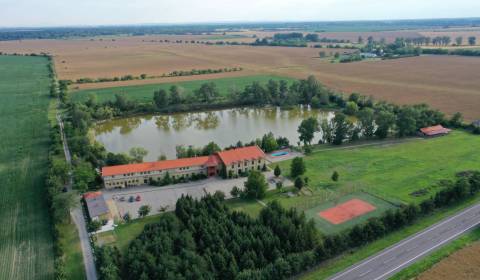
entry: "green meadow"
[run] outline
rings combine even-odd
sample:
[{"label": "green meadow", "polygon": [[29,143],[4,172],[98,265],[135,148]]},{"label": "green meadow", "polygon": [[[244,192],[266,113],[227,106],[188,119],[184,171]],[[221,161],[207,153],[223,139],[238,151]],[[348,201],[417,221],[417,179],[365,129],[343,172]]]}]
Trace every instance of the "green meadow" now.
[{"label": "green meadow", "polygon": [[128,86],[117,87],[98,89],[81,90],[72,92],[72,99],[79,102],[86,101],[91,94],[96,95],[97,99],[100,103],[111,100],[114,100],[116,94],[121,94],[132,100],[136,100],[140,102],[151,102],[153,99],[154,91],[161,89],[167,90],[174,85],[178,86],[184,94],[191,94],[203,84],[209,82],[214,82],[221,95],[226,96],[233,90],[243,90],[244,87],[254,82],[258,82],[262,84],[267,83],[269,79],[278,80],[288,80],[292,81],[294,79],[275,76],[260,75],[258,76],[251,76],[213,79],[209,80],[199,80],[173,83],[151,84]]}]

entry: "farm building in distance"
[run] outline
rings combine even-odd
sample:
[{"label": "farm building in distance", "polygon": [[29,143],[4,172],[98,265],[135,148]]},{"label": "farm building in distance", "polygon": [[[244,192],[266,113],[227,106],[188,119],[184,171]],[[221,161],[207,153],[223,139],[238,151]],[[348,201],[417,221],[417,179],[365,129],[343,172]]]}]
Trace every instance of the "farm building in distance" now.
[{"label": "farm building in distance", "polygon": [[451,130],[447,128],[445,128],[441,125],[438,125],[429,127],[421,128],[420,131],[423,136],[433,137],[436,136],[440,136],[448,134]]},{"label": "farm building in distance", "polygon": [[223,151],[207,156],[152,162],[102,167],[102,176],[105,188],[109,189],[116,188],[122,188],[149,184],[150,180],[159,180],[168,174],[172,179],[189,178],[200,175],[210,177],[219,175],[223,169],[229,177],[238,175],[244,172],[252,170],[261,170],[266,163],[264,152],[257,146],[246,147]]}]

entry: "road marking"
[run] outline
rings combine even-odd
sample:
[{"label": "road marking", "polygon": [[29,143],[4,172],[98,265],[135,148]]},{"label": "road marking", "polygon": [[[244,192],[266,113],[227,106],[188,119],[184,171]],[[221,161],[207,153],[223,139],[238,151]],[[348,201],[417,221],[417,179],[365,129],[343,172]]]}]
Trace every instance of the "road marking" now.
[{"label": "road marking", "polygon": [[471,211],[476,208],[480,207],[480,203],[476,205],[472,206],[457,214],[435,225],[428,228],[422,232],[416,234],[394,245],[377,255],[372,257],[369,259],[357,265],[352,267],[330,279],[330,280],[334,280],[338,279],[344,275],[349,273],[354,270],[382,256],[412,240],[413,240],[441,226],[446,223],[450,222],[450,221]]},{"label": "road marking", "polygon": [[475,224],[470,226],[458,233],[446,239],[432,247],[423,252],[409,260],[394,268],[374,279],[374,280],[378,280],[391,273],[397,270],[403,266],[411,262],[424,255],[442,245],[462,234],[467,231],[474,227],[476,227],[480,222],[478,222]]},{"label": "road marking", "polygon": [[386,264],[391,261],[397,258],[397,256],[395,256],[393,257],[388,259],[383,262],[383,264]]},{"label": "road marking", "polygon": [[371,269],[359,275],[359,278],[363,278],[361,277],[365,276],[373,270]]}]

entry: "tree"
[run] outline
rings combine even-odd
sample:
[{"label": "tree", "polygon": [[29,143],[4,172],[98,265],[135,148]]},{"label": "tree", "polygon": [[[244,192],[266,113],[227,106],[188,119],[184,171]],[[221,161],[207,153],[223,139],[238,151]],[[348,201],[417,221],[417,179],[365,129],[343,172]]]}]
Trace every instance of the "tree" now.
[{"label": "tree", "polygon": [[417,130],[417,124],[418,114],[412,107],[408,106],[404,107],[403,107],[397,115],[397,123],[396,121],[398,131],[397,132],[399,137],[402,137],[415,134]]},{"label": "tree", "polygon": [[265,197],[268,186],[265,177],[261,172],[254,170],[252,171],[251,171],[246,182],[245,183],[245,191],[246,195],[250,198],[261,199]]},{"label": "tree", "polygon": [[297,130],[300,135],[299,138],[304,144],[305,145],[310,144],[314,137],[315,132],[319,131],[319,125],[317,119],[310,117],[309,119],[303,120]]},{"label": "tree", "polygon": [[214,99],[218,97],[219,93],[214,82],[211,82],[207,83],[203,83],[199,89],[195,91],[195,93],[198,99],[203,102],[206,103],[213,101]]},{"label": "tree", "polygon": [[359,116],[359,125],[362,131],[363,135],[367,138],[371,138],[374,136],[375,128],[375,119],[374,110],[370,108],[365,108],[360,111]]},{"label": "tree", "polygon": [[139,217],[143,217],[147,216],[150,212],[151,210],[151,206],[149,205],[143,205],[139,208],[138,213]]},{"label": "tree", "polygon": [[352,126],[351,122],[348,120],[346,115],[342,113],[336,113],[335,117],[334,117],[332,122],[334,137],[332,143],[335,145],[341,145],[345,139],[347,139],[350,133]]},{"label": "tree", "polygon": [[102,222],[98,220],[93,220],[89,222],[87,228],[88,226],[88,231],[91,232],[95,232],[99,230],[102,226]]},{"label": "tree", "polygon": [[275,170],[274,168],[274,173],[275,177],[276,177],[278,178],[281,174],[281,170],[279,166],[280,165],[276,165]]},{"label": "tree", "polygon": [[71,209],[78,205],[78,201],[76,197],[73,192],[67,192],[65,193],[60,193],[54,196],[52,200],[53,216],[56,221],[65,222],[69,221],[70,219],[70,209]]},{"label": "tree", "polygon": [[300,176],[296,178],[294,182],[294,186],[299,190],[301,190],[304,186],[305,184],[303,178],[302,180],[302,176],[301,178]]},{"label": "tree", "polygon": [[348,101],[346,105],[344,110],[345,114],[353,116],[354,115],[356,115],[359,109],[357,103],[356,103],[352,101]]},{"label": "tree", "polygon": [[331,177],[332,181],[337,182],[339,178],[339,173],[336,171],[334,171]]},{"label": "tree", "polygon": [[161,89],[159,90],[154,92],[154,102],[157,108],[162,108],[168,105],[168,96],[167,92],[163,89]]},{"label": "tree", "polygon": [[75,164],[75,166],[73,170],[74,184],[74,188],[82,192],[83,192],[87,191],[94,181],[95,181],[96,175],[95,171],[90,162],[84,161],[82,160]]},{"label": "tree", "polygon": [[394,125],[395,121],[395,116],[392,112],[383,110],[378,113],[377,114],[375,121],[377,125],[377,129],[375,132],[375,134],[378,138],[383,139],[387,137],[392,126]]},{"label": "tree", "polygon": [[469,45],[473,46],[476,45],[476,37],[472,36],[468,38],[468,41]]},{"label": "tree", "polygon": [[302,157],[296,157],[292,160],[291,165],[290,175],[294,178],[303,175],[306,171],[306,167]]},{"label": "tree", "polygon": [[261,146],[262,150],[263,150],[268,153],[278,149],[278,144],[272,132],[266,134],[262,137]]},{"label": "tree", "polygon": [[364,40],[362,36],[359,36],[357,40],[358,44],[363,44]]},{"label": "tree", "polygon": [[148,153],[149,152],[145,149],[141,147],[134,147],[129,150],[129,154],[133,159],[133,161],[137,163],[142,163],[143,161],[143,159]]},{"label": "tree", "polygon": [[324,119],[321,124],[322,138],[322,139],[324,143],[329,143],[329,144],[333,142],[333,128],[330,122],[326,119]]},{"label": "tree", "polygon": [[326,56],[326,52],[324,51],[320,51],[319,54],[320,59],[321,58],[325,58]]},{"label": "tree", "polygon": [[170,87],[169,92],[170,90],[169,104],[172,105],[177,105],[181,103],[181,98],[180,91],[178,87],[179,86],[174,85]]},{"label": "tree", "polygon": [[129,223],[131,220],[131,216],[129,212],[126,212],[123,217],[124,221],[127,223]]},{"label": "tree", "polygon": [[461,36],[457,37],[456,36],[455,42],[456,40],[456,45],[459,46],[461,46],[463,42],[463,37]]},{"label": "tree", "polygon": [[157,160],[159,161],[163,161],[167,159],[166,155],[164,154],[162,154],[158,156]]},{"label": "tree", "polygon": [[453,127],[457,127],[457,128],[462,126],[463,122],[463,117],[461,113],[459,112],[458,112],[454,114],[449,121],[449,125]]},{"label": "tree", "polygon": [[212,141],[213,142],[209,142],[202,150],[202,155],[206,156],[207,155],[211,155],[217,152],[220,152],[221,150],[221,149],[216,143]]},{"label": "tree", "polygon": [[236,186],[234,186],[230,192],[230,193],[232,196],[232,197],[236,198],[240,196],[241,192],[241,190]]}]

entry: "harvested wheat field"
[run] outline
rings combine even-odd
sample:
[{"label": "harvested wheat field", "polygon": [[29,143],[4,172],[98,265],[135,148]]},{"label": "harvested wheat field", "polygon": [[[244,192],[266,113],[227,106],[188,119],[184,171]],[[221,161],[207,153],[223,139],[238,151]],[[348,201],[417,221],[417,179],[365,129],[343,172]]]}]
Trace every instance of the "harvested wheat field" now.
[{"label": "harvested wheat field", "polygon": [[473,245],[456,252],[447,258],[443,260],[427,271],[420,275],[417,279],[420,280],[454,280],[458,279],[467,280],[475,280],[480,278],[480,243],[478,242]]},{"label": "harvested wheat field", "polygon": [[[355,91],[381,99],[403,104],[424,102],[448,114],[462,112],[468,121],[480,118],[480,58],[474,57],[444,56],[425,56],[393,60],[369,61],[341,64],[330,63],[328,58],[322,59],[318,58],[319,49],[310,48],[232,46],[211,46],[200,44],[177,44],[159,43],[160,38],[188,38],[205,37],[189,35],[190,36],[163,36],[119,37],[93,41],[89,39],[67,40],[39,40],[0,42],[0,52],[47,52],[54,55],[57,71],[60,79],[96,78],[146,74],[157,76],[177,70],[205,69],[210,68],[243,67],[242,71],[217,74],[127,81],[120,82],[74,85],[80,89],[121,86],[148,83],[156,83],[240,76],[259,74],[269,74],[299,78],[314,75],[326,85],[347,93]],[[320,49],[328,55],[337,52],[342,53],[352,51],[343,49]]]}]

